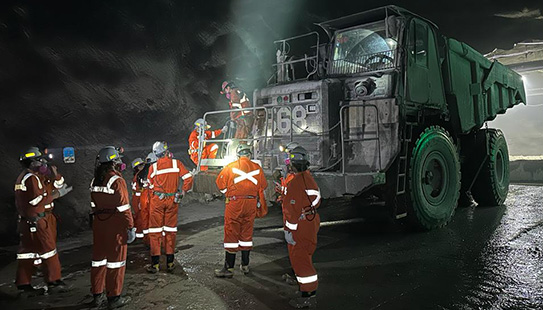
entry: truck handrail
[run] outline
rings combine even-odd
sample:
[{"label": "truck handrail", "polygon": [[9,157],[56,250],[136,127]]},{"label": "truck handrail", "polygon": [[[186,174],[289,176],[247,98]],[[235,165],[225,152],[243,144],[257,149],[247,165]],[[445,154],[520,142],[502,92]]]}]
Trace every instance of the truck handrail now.
[{"label": "truck handrail", "polygon": [[[286,78],[285,74],[287,66],[290,66],[291,70],[293,70],[293,65],[299,63],[306,62],[306,72],[307,74],[304,78],[306,79],[317,72],[318,68],[319,61],[319,57],[320,37],[318,32],[314,31],[308,33],[291,37],[284,39],[274,41],[274,44],[280,44],[280,49],[281,55],[278,55],[277,63],[271,65],[275,68],[275,71],[268,81],[269,83],[275,76],[275,83],[282,82],[287,79]],[[304,57],[300,59],[294,59],[287,60],[287,55],[291,50],[286,51],[288,46],[290,50],[290,46],[288,42],[307,37],[312,36],[316,36],[316,44],[310,48],[315,48],[315,55],[310,56],[304,55]],[[308,62],[312,62],[311,66],[311,70],[307,67]],[[302,78],[297,79],[293,72],[293,80],[298,80]],[[280,78],[279,74],[283,75]],[[284,57],[282,61],[281,57]]]},{"label": "truck handrail", "polygon": [[[203,148],[206,142],[229,142],[233,139],[205,139],[205,128],[200,128],[199,131],[198,159],[198,163],[196,169],[196,173],[200,172]],[[234,112],[252,111],[261,110],[265,110],[266,129],[268,125],[268,113],[266,107],[247,107],[249,108],[236,109],[232,109],[213,111],[207,112],[203,114],[204,123],[206,123],[206,118],[211,115],[222,114]],[[258,138],[262,138],[262,136],[257,137],[242,139],[236,139],[239,141],[252,142]],[[263,136],[265,140],[267,146],[267,142],[268,136],[266,131]]]}]

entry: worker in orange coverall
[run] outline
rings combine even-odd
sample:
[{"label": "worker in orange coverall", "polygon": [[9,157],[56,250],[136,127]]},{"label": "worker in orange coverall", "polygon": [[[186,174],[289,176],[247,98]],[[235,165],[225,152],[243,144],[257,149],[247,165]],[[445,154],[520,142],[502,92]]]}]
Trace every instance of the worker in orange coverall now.
[{"label": "worker in orange coverall", "polygon": [[[214,271],[216,276],[229,278],[233,277],[233,269],[235,264],[236,252],[242,251],[242,261],[240,267],[241,271],[245,274],[249,273],[249,258],[250,252],[253,246],[252,238],[253,234],[253,227],[259,201],[258,198],[263,197],[263,193],[267,186],[267,182],[261,166],[250,159],[251,155],[251,151],[250,146],[243,144],[238,146],[237,152],[238,160],[231,163],[224,167],[216,179],[216,183],[219,191],[225,195],[224,236],[225,263],[222,269]],[[265,203],[264,200],[259,203]]]},{"label": "worker in orange coverall", "polygon": [[143,184],[139,175],[142,171],[145,166],[145,162],[142,158],[137,158],[132,161],[131,165],[133,170],[132,191],[131,206],[133,211],[134,217],[134,222],[136,229],[136,238],[141,239],[144,237],[143,230],[142,216],[140,204],[141,196],[143,189]]},{"label": "worker in orange coverall", "polygon": [[[159,271],[159,263],[161,251],[161,243],[164,245],[167,263],[167,271],[172,273],[175,267],[174,256],[178,215],[178,205],[187,191],[191,189],[193,181],[192,175],[179,160],[172,158],[165,142],[158,141],[153,144],[153,152],[158,158],[157,162],[151,165],[148,175],[149,185],[149,190],[152,192],[150,202],[149,234],[151,245],[151,264],[147,269],[148,272],[155,273]],[[181,183],[183,184],[181,191],[179,187]]]},{"label": "worker in orange coverall", "polygon": [[317,209],[320,204],[320,191],[308,168],[309,164],[307,152],[303,147],[297,147],[290,151],[288,164],[294,173],[294,177],[288,183],[282,206],[284,217],[284,227],[285,239],[288,244],[288,249],[290,261],[296,277],[301,292],[301,296],[291,300],[289,304],[295,308],[301,308],[316,307],[316,293],[318,285],[318,280],[317,273],[313,265],[312,257],[317,245],[317,235],[320,224],[320,219]]},{"label": "worker in orange coverall", "polygon": [[66,285],[61,279],[61,268],[59,258],[57,253],[55,236],[50,228],[50,219],[46,214],[45,206],[49,204],[55,199],[63,196],[71,190],[64,187],[48,192],[43,182],[48,171],[47,162],[37,147],[31,147],[19,158],[24,169],[17,179],[15,186],[15,201],[19,216],[18,229],[20,241],[17,257],[16,286],[24,295],[31,296],[43,293],[45,291],[36,289],[31,284],[31,280],[36,267],[41,264],[44,266],[44,279],[48,287],[48,291],[62,290],[66,289]]},{"label": "worker in orange coverall", "polygon": [[142,190],[140,198],[140,216],[141,214],[140,222],[142,226],[143,238],[143,243],[148,246],[150,246],[149,231],[149,222],[150,210],[149,206],[152,192],[149,188],[149,182],[147,178],[149,169],[151,165],[157,161],[158,159],[154,153],[150,152],[147,156],[145,165],[141,172],[138,175],[139,183],[141,183]]},{"label": "worker in orange coverall", "polygon": [[277,202],[282,202],[287,186],[290,181],[294,177],[294,173],[290,170],[289,159],[290,151],[296,147],[301,146],[296,142],[291,142],[284,146],[280,146],[280,150],[285,156],[284,160],[286,164],[282,172],[282,176],[278,179],[281,179],[279,184],[276,183],[275,190],[277,194],[278,192]]},{"label": "worker in orange coverall", "polygon": [[[212,130],[205,130],[211,127],[201,118],[196,120],[194,124],[195,128],[191,133],[189,137],[189,148],[188,152],[192,161],[198,166],[199,136],[200,132],[204,132],[204,140],[214,139],[227,130],[228,126],[225,125],[222,129]],[[201,159],[215,159],[219,148],[217,144],[213,143],[205,144],[203,145]],[[200,166],[200,170],[203,171],[208,170],[207,166]]]},{"label": "worker in orange coverall", "polygon": [[93,307],[103,307],[106,302],[106,295],[109,309],[123,307],[131,301],[130,297],[121,296],[124,280],[127,252],[127,243],[134,242],[136,232],[130,206],[127,185],[121,174],[126,166],[122,161],[118,149],[112,146],[101,148],[98,154],[96,167],[90,189],[91,193],[91,206],[93,217],[92,225],[93,231],[93,241],[91,271],[91,290],[94,298]]},{"label": "worker in orange coverall", "polygon": [[46,189],[49,198],[45,206],[45,217],[47,221],[53,237],[56,243],[57,237],[57,216],[53,213],[54,207],[54,203],[52,197],[54,190],[64,189],[68,192],[72,191],[73,188],[66,185],[63,177],[58,171],[56,166],[52,165],[47,165],[47,171],[44,176],[42,180]]},{"label": "worker in orange coverall", "polygon": [[[248,108],[252,106],[247,95],[236,86],[234,82],[228,81],[224,81],[221,88],[221,92],[229,101],[229,105],[230,109],[239,109]],[[236,131],[234,135],[234,139],[246,139],[251,131],[253,123],[253,113],[249,110],[244,111],[234,111],[230,112],[230,116],[232,121],[236,123]],[[244,144],[247,142],[243,142]]]}]

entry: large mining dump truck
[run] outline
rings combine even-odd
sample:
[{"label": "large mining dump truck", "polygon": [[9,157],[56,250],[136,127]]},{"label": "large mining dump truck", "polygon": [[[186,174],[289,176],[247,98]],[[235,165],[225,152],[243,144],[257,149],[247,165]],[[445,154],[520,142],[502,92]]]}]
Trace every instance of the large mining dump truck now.
[{"label": "large mining dump truck", "polygon": [[[279,147],[295,140],[309,151],[312,172],[325,199],[348,195],[379,202],[389,215],[397,219],[406,217],[422,229],[432,229],[443,226],[450,220],[462,196],[469,192],[480,205],[501,205],[507,196],[509,183],[509,163],[507,143],[500,129],[488,128],[484,124],[515,105],[527,102],[522,76],[496,61],[490,61],[466,44],[440,34],[437,24],[397,6],[387,6],[317,24],[321,28],[312,33],[277,41],[277,62],[267,87],[254,91],[251,108],[246,109],[254,120],[252,134],[245,140],[232,139],[232,133],[205,141],[202,134],[200,144],[215,143],[221,147],[217,159],[201,159],[200,164],[211,168],[196,175],[194,191],[208,193],[217,192],[214,181],[220,168],[235,159],[235,147],[242,141],[253,146],[255,160],[259,160],[269,178],[268,197],[273,195],[273,175],[282,169],[283,157]],[[207,112],[204,117],[210,124],[227,121],[231,110]]]}]

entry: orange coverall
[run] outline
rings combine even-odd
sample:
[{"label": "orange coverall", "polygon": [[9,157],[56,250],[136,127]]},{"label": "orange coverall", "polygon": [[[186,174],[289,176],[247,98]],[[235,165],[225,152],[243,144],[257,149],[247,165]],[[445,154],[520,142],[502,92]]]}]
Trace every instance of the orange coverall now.
[{"label": "orange coverall", "polygon": [[[174,203],[174,196],[179,187],[179,178],[183,179],[183,190],[187,191],[191,189],[193,180],[192,175],[179,160],[170,158],[166,156],[161,158],[150,167],[148,176],[150,195],[150,205],[149,232],[151,247],[151,256],[159,256],[161,253],[161,240],[164,239],[165,254],[174,254],[177,229],[178,204]],[[161,194],[165,196],[162,200],[159,196]],[[161,237],[164,232],[164,238]]]},{"label": "orange coverall", "polygon": [[131,206],[133,211],[134,217],[134,222],[136,229],[136,238],[144,238],[143,228],[142,215],[142,211],[140,203],[143,188],[138,181],[138,175],[143,171],[139,170],[134,176],[132,182],[132,191]]},{"label": "orange coverall", "polygon": [[58,174],[54,177],[47,177],[43,178],[43,182],[45,186],[47,193],[48,198],[44,207],[47,221],[53,237],[56,244],[57,236],[57,218],[53,213],[54,207],[54,203],[52,199],[52,194],[53,190],[61,188],[64,184],[64,179],[60,173],[56,173]]},{"label": "orange coverall", "polygon": [[[194,129],[191,133],[189,137],[189,152],[191,160],[198,166],[198,156],[199,140],[198,129]],[[218,145],[213,143],[209,144],[205,144],[202,150],[201,160],[207,158],[212,159],[216,158],[218,150]],[[218,136],[222,133],[221,129],[210,131],[211,130],[204,131],[205,136],[204,140],[213,139]],[[207,170],[207,166],[201,166],[199,170],[203,171]]]},{"label": "orange coverall", "polygon": [[91,182],[91,205],[94,214],[93,229],[93,241],[91,271],[91,290],[93,294],[99,294],[104,292],[104,287],[107,297],[119,296],[122,292],[125,270],[127,250],[127,233],[134,225],[132,214],[130,209],[127,185],[120,173],[110,171],[106,176],[102,184],[94,185]]},{"label": "orange coverall", "polygon": [[[234,137],[236,139],[246,139],[249,135],[253,122],[252,111],[233,111],[229,113],[231,118],[236,124],[236,131]],[[245,93],[241,92],[238,88],[232,88],[230,91],[230,101],[229,103],[230,109],[239,109],[252,107],[251,106],[250,102]]]},{"label": "orange coverall", "polygon": [[61,279],[61,267],[57,252],[55,239],[50,228],[50,224],[45,216],[45,205],[50,203],[50,198],[40,176],[31,170],[27,169],[18,176],[15,186],[15,198],[17,210],[19,215],[18,230],[20,237],[20,242],[17,257],[18,263],[16,275],[16,285],[18,286],[31,284],[31,279],[37,265],[44,264],[44,278],[46,282],[54,282]]},{"label": "orange coverall", "polygon": [[[288,184],[282,206],[284,218],[284,229],[292,232],[293,238],[296,243],[295,245],[288,244],[289,256],[291,264],[302,292],[311,292],[316,290],[318,285],[317,273],[312,262],[312,256],[316,248],[317,242],[317,235],[320,224],[320,218],[316,210],[319,206],[321,197],[319,189],[310,172],[308,170],[295,174]],[[313,206],[315,213],[311,214],[311,206]]]},{"label": "orange coverall", "polygon": [[267,181],[260,165],[252,161],[246,157],[240,157],[238,160],[231,163],[223,168],[216,180],[217,187],[226,197],[225,204],[224,227],[224,247],[226,251],[233,253],[240,251],[251,250],[253,245],[252,241],[254,220],[256,215],[257,203],[257,199],[267,187]]}]

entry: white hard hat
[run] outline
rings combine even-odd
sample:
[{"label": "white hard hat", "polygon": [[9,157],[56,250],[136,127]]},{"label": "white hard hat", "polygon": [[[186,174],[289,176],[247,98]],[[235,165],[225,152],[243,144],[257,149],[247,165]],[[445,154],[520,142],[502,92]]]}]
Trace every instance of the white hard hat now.
[{"label": "white hard hat", "polygon": [[197,119],[194,123],[194,125],[197,127],[203,127],[208,128],[210,127],[207,123],[203,118],[201,118]]},{"label": "white hard hat", "polygon": [[164,155],[168,149],[168,146],[166,142],[164,141],[158,141],[154,143],[152,148],[153,152],[157,157],[161,157],[164,156]]},{"label": "white hard hat", "polygon": [[149,163],[153,163],[157,161],[158,159],[156,155],[155,156],[154,152],[150,152],[147,156],[146,158],[146,162]]}]

